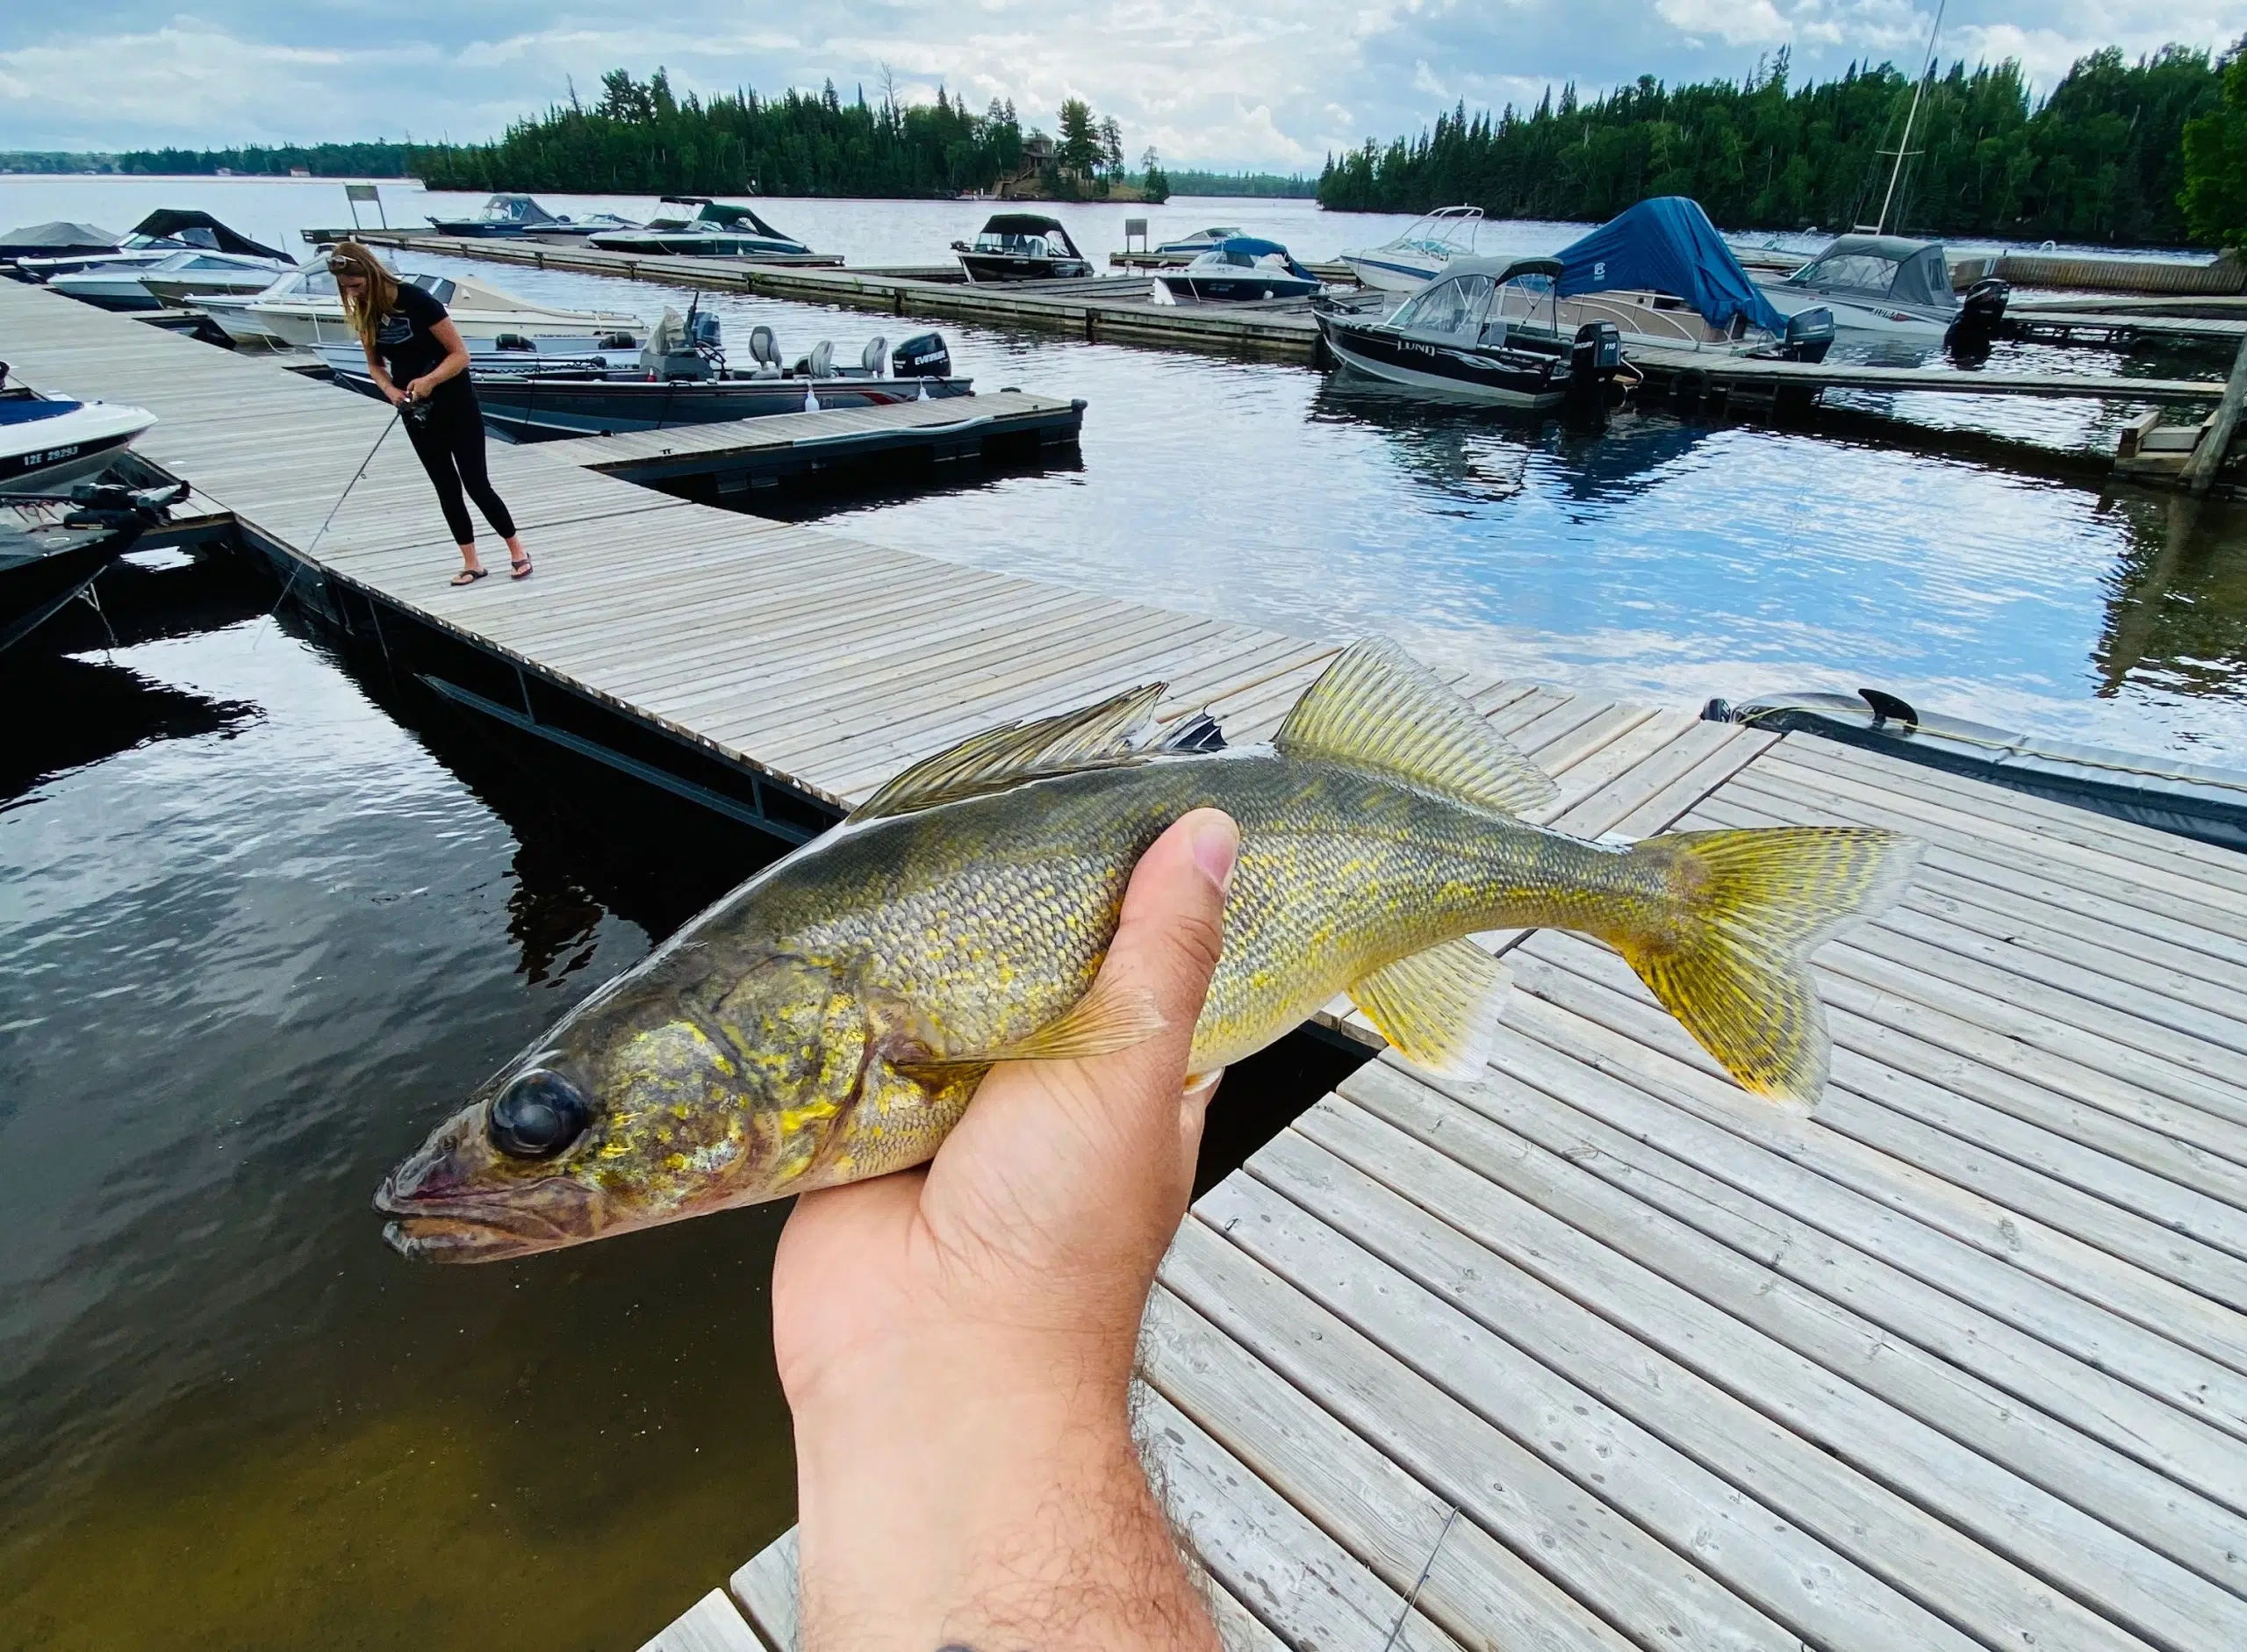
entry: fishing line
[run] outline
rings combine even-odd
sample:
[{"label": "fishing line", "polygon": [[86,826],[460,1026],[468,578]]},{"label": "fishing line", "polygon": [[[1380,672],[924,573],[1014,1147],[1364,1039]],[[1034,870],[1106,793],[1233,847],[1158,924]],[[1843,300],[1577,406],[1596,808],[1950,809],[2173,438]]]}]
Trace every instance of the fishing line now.
[{"label": "fishing line", "polygon": [[1410,1618],[1442,1546],[1460,1512],[1459,1506],[1454,1505],[1449,1512],[1427,1559],[1382,1648],[1382,1652],[1390,1652]]},{"label": "fishing line", "polygon": [[[416,410],[409,416],[403,404],[393,404],[391,419],[387,421],[351,478],[346,484],[310,544],[292,565],[280,593],[265,619],[271,621],[292,589],[295,578],[316,549],[358,480],[363,477],[385,440],[404,417],[412,416],[418,421],[427,415],[420,404],[415,404]],[[264,634],[262,625],[250,645],[254,650]]]}]

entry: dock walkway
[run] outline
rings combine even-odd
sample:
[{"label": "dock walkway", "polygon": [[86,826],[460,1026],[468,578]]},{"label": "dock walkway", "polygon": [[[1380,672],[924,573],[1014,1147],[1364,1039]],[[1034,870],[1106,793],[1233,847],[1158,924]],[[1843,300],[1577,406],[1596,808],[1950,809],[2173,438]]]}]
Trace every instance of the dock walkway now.
[{"label": "dock walkway", "polygon": [[[1834,1086],[1812,1118],[1793,1117],[1734,1088],[1609,952],[1554,932],[1499,937],[1517,983],[1492,1065],[1474,1085],[1432,1081],[1385,1056],[1360,1069],[1195,1205],[1164,1267],[1143,1340],[1143,1434],[1159,1481],[1210,1580],[1229,1647],[1382,1652],[1384,1648],[1781,1652],[2210,1652],[2247,1645],[2247,858],[1801,735],[1772,736],[1516,685],[1467,682],[1475,700],[1559,774],[1559,822],[1586,834],[1827,821],[1898,827],[1929,840],[1927,861],[1897,909],[1820,956],[1836,1046]],[[793,1644],[793,1545],[785,1536],[649,1644],[649,1652]]]}]

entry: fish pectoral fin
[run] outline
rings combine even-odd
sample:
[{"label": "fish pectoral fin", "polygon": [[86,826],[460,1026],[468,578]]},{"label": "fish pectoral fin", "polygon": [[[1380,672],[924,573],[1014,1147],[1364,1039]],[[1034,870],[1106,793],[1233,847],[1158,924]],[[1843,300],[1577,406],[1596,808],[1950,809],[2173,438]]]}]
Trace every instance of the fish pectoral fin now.
[{"label": "fish pectoral fin", "polygon": [[1552,801],[1558,789],[1554,780],[1480,716],[1472,706],[1387,638],[1371,637],[1354,643],[1332,663],[1297,702],[1274,738],[1274,748],[1289,757],[1326,758],[1389,775],[1401,781],[1499,812],[1518,815]]},{"label": "fish pectoral fin", "polygon": [[1009,1061],[1080,1059],[1109,1053],[1141,1044],[1163,1028],[1165,1020],[1151,993],[1142,988],[1116,986],[1102,978],[1067,1012],[1023,1038],[993,1049],[915,1057],[892,1065],[926,1081],[940,1074],[949,1082],[969,1070]]},{"label": "fish pectoral fin", "polygon": [[1417,1066],[1441,1076],[1465,1081],[1479,1077],[1488,1061],[1511,976],[1502,963],[1470,939],[1460,938],[1401,959],[1364,976],[1348,988],[1349,996],[1397,1052]]},{"label": "fish pectoral fin", "polygon": [[902,814],[988,793],[1028,779],[1138,761],[1139,740],[1167,686],[1159,682],[1131,689],[1099,703],[1029,722],[1013,722],[983,731],[907,768],[879,788],[848,817],[855,821]]}]

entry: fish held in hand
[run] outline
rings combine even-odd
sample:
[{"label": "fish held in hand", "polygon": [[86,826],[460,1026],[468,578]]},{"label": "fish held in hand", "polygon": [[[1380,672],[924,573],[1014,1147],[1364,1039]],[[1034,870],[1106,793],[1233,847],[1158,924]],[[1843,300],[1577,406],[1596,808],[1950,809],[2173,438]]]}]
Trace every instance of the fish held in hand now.
[{"label": "fish held in hand", "polygon": [[574,1009],[394,1170],[377,1197],[391,1245],[409,1256],[471,1261],[517,1255],[883,1174],[929,1160],[996,1062],[1097,1056],[1139,1042],[1159,1025],[1152,1005],[1097,981],[1132,866],[1168,824],[1199,806],[1225,810],[1241,829],[1221,959],[1193,1038],[1190,1069],[1208,1074],[1271,1044],[1344,990],[1407,1060],[1465,1080],[1482,1070],[1508,981],[1502,966],[1468,937],[1495,928],[1557,927],[1612,945],[1705,1047],[1751,1092],[1806,1104],[1823,1090],[1829,1045],[1807,956],[1827,935],[1892,901],[1917,857],[1916,841],[1876,830],[1823,827],[1680,832],[1612,848],[1530,823],[1522,816],[1554,797],[1554,784],[1443,685],[1385,641],[1343,653],[1296,705],[1269,746],[1210,751],[1206,720],[1148,744],[1158,685],[1068,715],[987,731],[903,772],[834,830],[762,872]]}]

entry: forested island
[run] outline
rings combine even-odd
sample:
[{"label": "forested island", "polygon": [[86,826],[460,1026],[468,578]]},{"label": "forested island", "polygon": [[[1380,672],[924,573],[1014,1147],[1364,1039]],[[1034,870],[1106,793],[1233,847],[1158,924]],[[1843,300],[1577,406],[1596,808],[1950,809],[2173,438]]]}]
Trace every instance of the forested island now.
[{"label": "forested island", "polygon": [[[1891,65],[1854,66],[1838,80],[1791,86],[1786,51],[1745,78],[1666,86],[1650,76],[1584,102],[1570,84],[1528,111],[1470,113],[1462,105],[1419,136],[1329,158],[1317,198],[1331,209],[1419,212],[1457,202],[1478,205],[1493,217],[1600,220],[1650,195],[1691,195],[1727,228],[1846,228],[1877,215],[1913,93],[1913,79]],[[2204,51],[2173,45],[2131,64],[2114,47],[2082,58],[2042,102],[2033,100],[2017,64],[1953,65],[1928,81],[1891,226],[1918,233],[2141,245],[2215,244],[2216,226],[2190,222],[2181,204],[2186,125],[2218,114],[2224,100],[2223,68]]]}]

